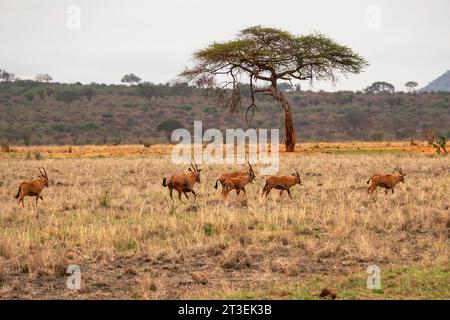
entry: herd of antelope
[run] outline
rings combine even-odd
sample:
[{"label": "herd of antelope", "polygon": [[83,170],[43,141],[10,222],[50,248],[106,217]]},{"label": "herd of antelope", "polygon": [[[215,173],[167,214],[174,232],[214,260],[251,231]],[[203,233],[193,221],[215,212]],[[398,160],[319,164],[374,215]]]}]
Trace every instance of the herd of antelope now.
[{"label": "herd of antelope", "polygon": [[[189,200],[188,193],[192,193],[196,199],[196,194],[194,190],[194,185],[201,182],[200,177],[201,170],[195,162],[188,168],[188,172],[174,175],[169,178],[164,177],[162,181],[162,186],[168,188],[171,199],[173,200],[173,190],[177,191],[180,202],[182,193]],[[214,186],[217,190],[220,181],[223,198],[227,201],[229,193],[234,189],[238,196],[241,191],[246,195],[245,187],[257,179],[250,162],[246,170],[221,174],[217,179]],[[40,175],[39,179],[31,181],[25,181],[21,183],[15,196],[18,200],[18,204],[22,203],[22,207],[24,207],[23,199],[27,196],[36,196],[36,205],[40,198],[43,202],[42,192],[45,187],[49,187],[49,179],[45,168],[38,168]],[[280,190],[280,198],[285,190],[292,200],[292,196],[290,190],[293,186],[302,184],[299,172],[295,169],[291,176],[269,176],[266,180],[261,196],[267,198],[272,189]],[[386,175],[374,174],[367,182],[367,184],[371,183],[367,190],[368,194],[372,195],[376,188],[380,187],[385,189],[385,195],[390,189],[394,194],[394,187],[400,182],[405,183],[404,176],[407,176],[398,165],[396,168],[397,174],[390,174]]]}]

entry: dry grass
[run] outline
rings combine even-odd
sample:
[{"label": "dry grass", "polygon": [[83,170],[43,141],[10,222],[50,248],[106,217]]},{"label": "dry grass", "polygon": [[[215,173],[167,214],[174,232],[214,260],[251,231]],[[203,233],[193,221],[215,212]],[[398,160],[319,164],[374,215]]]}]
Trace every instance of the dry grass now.
[{"label": "dry grass", "polygon": [[[241,168],[237,166],[202,166],[202,185],[196,185],[197,201],[171,202],[167,190],[161,186],[162,176],[185,170],[170,163],[170,158],[163,154],[150,154],[128,157],[50,158],[43,152],[43,160],[6,157],[0,161],[0,295],[4,298],[140,298],[146,299],[226,297],[312,298],[321,285],[338,288],[338,298],[370,298],[368,290],[363,288],[357,295],[342,295],[342,291],[349,292],[348,276],[359,275],[357,285],[364,286],[367,265],[378,264],[386,274],[398,268],[432,270],[440,269],[448,278],[449,230],[450,158],[406,154],[304,155],[283,156],[280,173],[291,173],[293,167],[299,169],[304,184],[291,189],[295,200],[279,199],[274,191],[267,202],[261,203],[259,195],[265,180],[261,177],[247,188],[248,198],[247,205],[234,195],[230,208],[224,204],[218,191],[213,188],[214,180],[222,170]],[[52,186],[43,192],[44,202],[34,206],[34,199],[26,198],[23,210],[13,198],[20,181],[37,175],[37,165],[46,167]],[[406,183],[398,185],[394,193],[386,195],[378,189],[373,198],[368,197],[366,180],[375,172],[390,172],[395,165],[401,165],[407,174]],[[66,289],[65,268],[70,264],[80,265],[82,274],[82,289],[76,293]],[[426,294],[407,293],[391,295],[388,290],[377,298],[404,297],[430,297]],[[449,290],[441,287],[437,290],[443,295]],[[77,146],[70,155],[77,154]],[[106,189],[110,193],[105,200]]]},{"label": "dry grass", "polygon": [[[135,156],[139,157],[151,155],[170,155],[173,145],[163,144],[155,144],[150,146],[138,145],[105,145],[101,146],[95,145],[71,146],[41,146],[31,147],[15,146],[10,149],[8,145],[8,151],[13,153],[8,155],[7,152],[0,153],[0,158],[7,158],[24,159],[29,158],[37,152],[48,158],[110,157]],[[327,142],[315,143],[309,142],[296,145],[296,154],[366,154],[389,153],[404,153],[426,155],[431,155],[435,153],[434,149],[424,141],[418,142],[414,145],[409,142],[401,141],[363,142],[359,141],[357,142]],[[285,149],[284,146],[280,146],[280,152],[284,153]],[[291,153],[286,155],[292,155]]]}]

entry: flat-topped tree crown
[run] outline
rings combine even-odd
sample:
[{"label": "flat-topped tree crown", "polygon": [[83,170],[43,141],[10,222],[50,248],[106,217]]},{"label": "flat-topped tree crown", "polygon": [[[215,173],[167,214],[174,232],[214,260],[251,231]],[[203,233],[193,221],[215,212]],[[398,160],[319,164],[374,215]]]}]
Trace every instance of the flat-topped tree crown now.
[{"label": "flat-topped tree crown", "polygon": [[[334,41],[326,36],[319,33],[314,33],[307,35],[296,35],[283,30],[259,26],[255,26],[240,31],[236,39],[224,42],[216,42],[203,49],[196,51],[193,55],[195,65],[181,73],[182,77],[201,86],[214,86],[219,78],[227,76],[227,80],[224,84],[232,89],[228,104],[233,110],[242,105],[239,89],[239,80],[244,76],[250,83],[251,101],[247,107],[246,118],[249,111],[253,114],[256,107],[254,93],[262,93],[272,96],[279,102],[285,113],[286,151],[294,151],[295,145],[295,139],[291,107],[278,86],[278,81],[327,80],[336,81],[340,74],[360,73],[367,65],[366,60],[349,48]],[[256,87],[252,85],[257,81],[267,82],[267,87]]]}]

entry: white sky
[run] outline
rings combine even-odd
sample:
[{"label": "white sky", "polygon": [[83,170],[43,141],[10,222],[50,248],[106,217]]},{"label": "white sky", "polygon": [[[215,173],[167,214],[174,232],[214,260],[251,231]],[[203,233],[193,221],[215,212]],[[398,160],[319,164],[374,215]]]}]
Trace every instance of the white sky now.
[{"label": "white sky", "polygon": [[[142,1],[134,0],[0,0],[0,68],[14,73],[21,78],[33,78],[38,73],[49,73],[58,82],[79,82],[119,83],[123,74],[133,72],[145,80],[157,83],[171,80],[190,63],[192,52],[212,42],[232,39],[240,29],[254,25],[262,25],[282,28],[297,34],[302,34],[317,30],[352,48],[366,58],[371,64],[365,73],[342,80],[334,87],[327,83],[314,84],[313,90],[360,90],[375,81],[383,80],[393,83],[399,90],[403,90],[405,81],[416,80],[421,88],[450,68],[450,0],[370,0],[313,1],[287,0],[229,0],[225,1],[177,0]],[[80,29],[69,29],[72,15],[66,11],[73,4],[80,8]],[[370,6],[379,8],[380,15],[378,20],[376,13]]]}]

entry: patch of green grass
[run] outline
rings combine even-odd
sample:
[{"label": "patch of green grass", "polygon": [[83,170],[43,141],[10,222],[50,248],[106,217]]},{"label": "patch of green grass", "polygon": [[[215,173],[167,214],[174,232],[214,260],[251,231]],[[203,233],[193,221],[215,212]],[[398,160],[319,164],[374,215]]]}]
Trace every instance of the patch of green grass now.
[{"label": "patch of green grass", "polygon": [[362,154],[360,155],[371,154],[398,154],[407,152],[401,149],[346,149],[327,149],[326,153],[336,154],[357,155]]},{"label": "patch of green grass", "polygon": [[125,251],[133,250],[137,248],[137,242],[133,239],[119,239],[114,241],[114,247],[120,252],[127,252]]},{"label": "patch of green grass", "polygon": [[256,290],[238,291],[219,297],[223,299],[238,299],[242,300],[249,299],[319,299],[318,295],[321,289],[331,286],[336,288],[337,294],[337,299],[349,300],[358,299],[446,299],[450,296],[450,269],[445,266],[431,266],[427,267],[400,267],[388,269],[384,271],[382,266],[381,285],[381,289],[371,290],[367,288],[367,274],[363,272],[355,273],[350,276],[333,278],[328,276],[321,277],[315,276],[309,279],[301,278],[304,282],[294,287],[289,287],[280,285],[266,290]]}]

